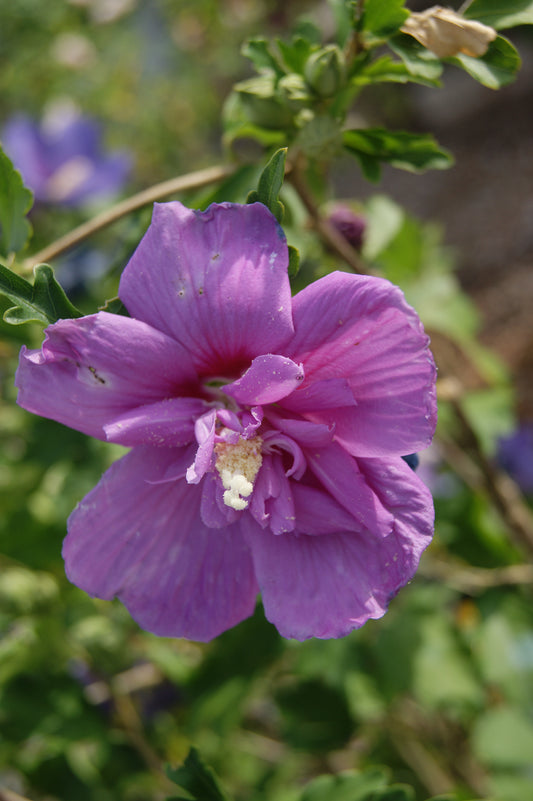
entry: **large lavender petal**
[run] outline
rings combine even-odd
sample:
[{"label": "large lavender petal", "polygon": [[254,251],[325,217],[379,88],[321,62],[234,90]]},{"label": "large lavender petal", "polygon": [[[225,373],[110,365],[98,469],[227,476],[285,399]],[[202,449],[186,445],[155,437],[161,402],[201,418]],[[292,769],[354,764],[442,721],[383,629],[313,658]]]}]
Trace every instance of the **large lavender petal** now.
[{"label": "large lavender petal", "polygon": [[399,457],[391,464],[380,459],[364,460],[363,471],[395,519],[390,535],[380,539],[369,534],[341,531],[322,536],[288,533],[275,536],[249,518],[241,524],[252,551],[256,573],[267,618],[276,625],[282,636],[298,639],[340,637],[361,626],[369,619],[382,617],[396,592],[414,576],[421,553],[432,538],[433,511],[429,492]]},{"label": "large lavender petal", "polygon": [[338,273],[332,273],[307,287],[294,298],[293,308],[295,336],[283,353],[304,365],[305,379],[301,387],[287,399],[291,409],[297,408],[299,394],[305,402],[307,391],[312,390],[313,382],[343,378],[347,380],[355,401],[355,406],[314,412],[305,410],[305,414],[315,420],[335,425],[335,436],[355,456],[371,456],[400,455],[422,449],[430,443],[436,423],[435,367],[421,323],[413,309],[407,304],[400,290],[382,279]]},{"label": "large lavender petal", "polygon": [[120,415],[137,407],[183,393],[185,388],[197,380],[188,355],[178,343],[142,322],[122,316],[101,312],[95,315],[73,320],[62,320],[49,327],[41,350],[28,351],[23,346],[15,382],[19,389],[18,404],[34,413],[57,421],[97,438],[106,439],[103,426],[114,421]]},{"label": "large lavender petal", "polygon": [[235,379],[254,357],[264,353],[284,351],[280,348],[292,335],[291,298],[287,273],[288,253],[285,238],[275,219],[262,204],[240,205],[229,204],[213,205],[205,212],[191,211],[178,202],[155,204],[152,223],[122,275],[119,294],[131,314],[177,339],[189,350],[195,365],[201,373]]},{"label": "large lavender petal", "polygon": [[[63,550],[68,578],[94,597],[109,599],[116,595],[126,606],[135,620],[145,629],[161,636],[185,637],[206,642],[250,615],[254,609],[257,591],[250,553],[237,526],[213,529],[204,525],[200,516],[201,487],[187,485],[184,479],[168,482],[164,481],[165,474],[173,471],[182,476],[192,457],[191,448],[173,450],[140,446],[112,465],[98,484],[71,514]],[[163,483],[154,483],[159,473]]]}]

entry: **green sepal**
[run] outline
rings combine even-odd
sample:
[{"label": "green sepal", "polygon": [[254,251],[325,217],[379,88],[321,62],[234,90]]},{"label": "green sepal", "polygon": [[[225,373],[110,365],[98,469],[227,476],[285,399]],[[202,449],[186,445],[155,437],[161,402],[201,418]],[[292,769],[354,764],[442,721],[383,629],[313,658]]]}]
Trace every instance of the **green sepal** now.
[{"label": "green sepal", "polygon": [[461,54],[445,60],[461,67],[480,83],[488,88],[496,90],[514,81],[521,64],[520,56],[512,44],[502,36],[498,36],[495,40],[490,43],[486,53],[480,57],[474,57]]},{"label": "green sepal", "polygon": [[307,83],[317,95],[324,98],[333,97],[341,88],[344,84],[346,71],[343,53],[337,45],[330,44],[312,53],[306,63],[304,73]]},{"label": "green sepal", "polygon": [[362,169],[367,179],[373,181],[379,180],[380,174],[380,162],[386,162],[398,168],[413,172],[421,172],[427,169],[445,169],[453,165],[453,158],[449,152],[441,148],[431,135],[425,134],[418,134],[402,131],[392,131],[382,128],[369,128],[347,131],[343,135],[343,143],[345,148],[359,160]]},{"label": "green sepal", "polygon": [[289,278],[295,278],[299,272],[300,262],[300,257],[299,250],[295,247],[289,244],[288,249],[289,255],[288,272]]},{"label": "green sepal", "polygon": [[33,203],[33,194],[24,184],[20,172],[15,169],[11,161],[0,146],[0,257],[7,258],[10,254],[17,253],[23,249],[30,237],[32,232],[31,225],[25,217]]},{"label": "green sepal", "polygon": [[253,124],[266,129],[276,129],[285,128],[291,125],[293,121],[293,115],[291,110],[285,103],[285,96],[278,91],[277,79],[271,72],[250,78],[235,85],[234,90],[240,101],[240,106],[246,117]]},{"label": "green sepal", "polygon": [[195,748],[192,746],[182,766],[175,769],[167,767],[166,772],[169,779],[187,791],[187,796],[174,796],[167,801],[206,801],[227,801],[227,797],[221,789],[213,772],[203,761]]},{"label": "green sepal", "polygon": [[107,300],[103,306],[99,307],[99,311],[102,311],[123,316],[130,317],[130,315],[126,308],[118,296]]},{"label": "green sepal", "polygon": [[28,322],[38,322],[46,325],[53,323],[62,318],[74,318],[81,317],[82,313],[69,301],[63,289],[56,280],[52,269],[49,265],[43,264],[37,265],[34,270],[35,279],[32,285],[22,277],[0,264],[0,293],[16,304],[4,312],[4,319],[8,324],[16,325]]},{"label": "green sepal", "polygon": [[282,203],[279,199],[279,193],[284,179],[287,148],[280,148],[273,155],[261,174],[258,184],[257,190],[252,190],[247,197],[247,203],[261,202],[267,207],[276,218],[279,223],[281,223],[284,215],[284,207]]},{"label": "green sepal", "polygon": [[533,0],[474,0],[463,12],[464,18],[475,20],[490,26],[498,30],[529,24],[533,24]]}]

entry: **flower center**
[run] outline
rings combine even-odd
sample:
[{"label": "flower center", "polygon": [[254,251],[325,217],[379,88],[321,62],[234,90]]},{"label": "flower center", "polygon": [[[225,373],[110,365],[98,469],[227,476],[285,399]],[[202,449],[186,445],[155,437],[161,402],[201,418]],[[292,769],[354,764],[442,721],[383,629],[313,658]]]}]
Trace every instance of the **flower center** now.
[{"label": "flower center", "polygon": [[253,484],[262,463],[262,438],[257,436],[247,440],[240,438],[238,442],[234,444],[220,442],[215,445],[216,460],[215,466],[221,478],[224,489],[223,500],[226,505],[239,511],[245,509],[248,505],[247,499],[253,491]]}]

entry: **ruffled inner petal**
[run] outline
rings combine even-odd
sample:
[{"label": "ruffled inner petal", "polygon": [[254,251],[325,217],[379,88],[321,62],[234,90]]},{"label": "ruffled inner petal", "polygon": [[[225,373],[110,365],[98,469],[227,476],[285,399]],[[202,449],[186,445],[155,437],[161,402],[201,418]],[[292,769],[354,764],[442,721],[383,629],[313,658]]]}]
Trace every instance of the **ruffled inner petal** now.
[{"label": "ruffled inner petal", "polygon": [[255,358],[246,372],[236,381],[224,387],[224,392],[232,397],[240,404],[253,405],[274,403],[290,394],[300,385],[304,378],[304,374],[302,366],[285,357],[274,354],[265,354]]},{"label": "ruffled inner petal", "polygon": [[187,482],[194,484],[198,484],[212,465],[215,440],[216,421],[217,413],[214,408],[196,420],[194,427],[195,436],[199,446],[194,461],[187,471],[186,476]]},{"label": "ruffled inner petal", "polygon": [[275,534],[293,530],[295,526],[295,519],[294,504],[292,496],[292,484],[286,475],[281,457],[277,454],[265,453],[263,457],[263,462],[255,482],[249,506],[249,511],[252,517],[263,527],[267,527]]}]

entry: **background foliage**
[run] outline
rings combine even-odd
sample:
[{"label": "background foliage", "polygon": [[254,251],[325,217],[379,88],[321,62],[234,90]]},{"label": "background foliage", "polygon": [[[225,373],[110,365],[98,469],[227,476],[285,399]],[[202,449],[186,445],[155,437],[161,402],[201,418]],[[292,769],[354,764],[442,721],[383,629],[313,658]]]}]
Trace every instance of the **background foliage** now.
[{"label": "background foliage", "polygon": [[[43,322],[93,311],[115,296],[121,269],[148,224],[150,209],[139,208],[69,252],[50,259],[71,300],[67,300],[48,267],[39,267],[33,282],[30,256],[106,207],[35,206],[30,215],[34,236],[27,248],[29,194],[3,154],[0,202],[2,308],[0,370],[3,389],[0,419],[0,796],[63,801],[138,801],[190,797],[203,801],[423,801],[429,797],[529,801],[533,796],[533,683],[532,526],[528,502],[497,464],[498,439],[517,426],[513,384],[507,366],[479,343],[480,313],[460,286],[442,222],[420,220],[376,186],[362,196],[346,190],[346,174],[376,182],[391,166],[415,171],[451,166],[451,157],[429,130],[409,129],[412,82],[430,90],[460,68],[489,91],[512,82],[520,61],[512,44],[500,35],[481,60],[461,55],[444,64],[398,29],[407,15],[401,0],[367,3],[185,0],[48,0],[15,0],[0,9],[0,124],[20,110],[38,119],[53,104],[65,99],[104,122],[107,147],[129,147],[135,164],[125,196],[162,180],[225,160],[237,167],[221,184],[179,195],[200,208],[217,199],[245,202],[249,190],[270,191],[257,180],[273,149],[284,145],[299,156],[280,194],[288,240],[300,253],[295,289],[338,267],[375,271],[400,285],[431,333],[440,373],[440,418],[437,442],[422,458],[421,472],[435,493],[437,534],[415,581],[394,600],[386,617],[339,641],[284,642],[258,609],[253,617],[208,645],[157,638],[138,629],[121,605],[93,600],[66,581],[60,556],[67,515],[122,450],[27,414],[16,406],[13,378],[20,344],[40,345]],[[366,224],[362,247],[342,252],[327,217],[340,193]],[[502,13],[500,2],[474,0],[465,14],[501,29],[533,22],[533,3],[515,1]],[[364,45],[346,70],[323,45],[346,47],[350,37],[349,12],[365,8],[357,34]]]}]

